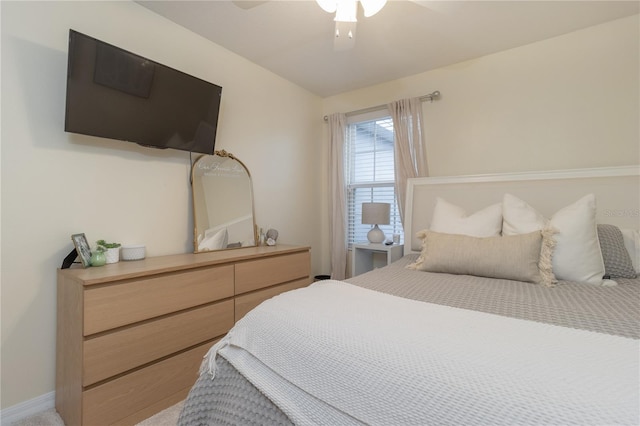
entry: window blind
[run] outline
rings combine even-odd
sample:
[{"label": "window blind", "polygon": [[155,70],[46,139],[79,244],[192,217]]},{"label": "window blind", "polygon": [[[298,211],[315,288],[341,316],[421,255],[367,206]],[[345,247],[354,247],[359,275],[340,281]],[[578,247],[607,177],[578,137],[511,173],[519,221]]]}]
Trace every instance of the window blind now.
[{"label": "window blind", "polygon": [[394,147],[393,122],[390,116],[380,118],[350,123],[347,128],[345,156],[345,177],[347,184],[347,205],[348,231],[347,236],[349,244],[367,241],[367,234],[372,225],[361,224],[362,210],[362,202],[382,202],[391,204],[390,215],[390,225],[378,225],[385,234],[387,239],[391,239],[393,234],[403,234],[395,193],[394,170]]}]

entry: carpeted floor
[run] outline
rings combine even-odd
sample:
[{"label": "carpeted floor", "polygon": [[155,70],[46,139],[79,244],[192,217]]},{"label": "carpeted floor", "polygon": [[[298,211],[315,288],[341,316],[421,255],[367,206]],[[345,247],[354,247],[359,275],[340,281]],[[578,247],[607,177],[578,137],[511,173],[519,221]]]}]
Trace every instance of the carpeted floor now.
[{"label": "carpeted floor", "polygon": [[[183,401],[171,407],[170,407],[139,423],[137,426],[175,426],[177,422],[184,401]],[[41,413],[36,414],[15,423],[11,426],[65,426],[61,418],[54,409],[50,409]]]}]

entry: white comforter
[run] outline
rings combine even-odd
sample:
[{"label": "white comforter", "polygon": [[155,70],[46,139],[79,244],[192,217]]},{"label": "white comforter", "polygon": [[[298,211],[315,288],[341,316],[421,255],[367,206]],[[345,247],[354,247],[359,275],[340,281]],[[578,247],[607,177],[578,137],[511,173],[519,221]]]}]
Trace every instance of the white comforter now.
[{"label": "white comforter", "polygon": [[341,424],[358,423],[388,425],[453,424],[639,424],[639,341],[631,339],[504,317],[399,298],[336,281],[321,281],[307,288],[285,293],[263,303],[238,322],[228,335],[211,350],[204,365],[215,374],[215,355],[220,354],[275,403],[297,424]]}]

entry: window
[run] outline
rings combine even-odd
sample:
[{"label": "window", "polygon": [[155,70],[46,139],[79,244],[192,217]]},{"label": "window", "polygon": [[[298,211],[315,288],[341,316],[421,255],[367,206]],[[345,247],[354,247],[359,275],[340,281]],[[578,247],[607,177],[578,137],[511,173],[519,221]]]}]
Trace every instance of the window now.
[{"label": "window", "polygon": [[366,242],[371,225],[361,224],[362,210],[362,202],[382,202],[391,204],[390,215],[390,225],[378,225],[385,234],[387,239],[391,239],[393,234],[403,234],[401,221],[397,205],[394,183],[394,146],[393,123],[387,111],[377,113],[375,118],[359,116],[350,118],[347,128],[345,144],[345,179],[347,187],[347,209],[348,229],[347,236],[349,245],[360,242]]}]

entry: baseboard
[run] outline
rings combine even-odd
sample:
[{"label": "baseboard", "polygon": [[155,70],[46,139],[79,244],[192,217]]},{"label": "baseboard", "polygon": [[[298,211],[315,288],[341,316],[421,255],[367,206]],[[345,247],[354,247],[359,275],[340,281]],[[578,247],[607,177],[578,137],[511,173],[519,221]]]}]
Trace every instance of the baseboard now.
[{"label": "baseboard", "polygon": [[53,391],[48,393],[1,410],[0,413],[0,424],[3,426],[9,426],[18,421],[35,414],[55,407],[55,391]]}]

